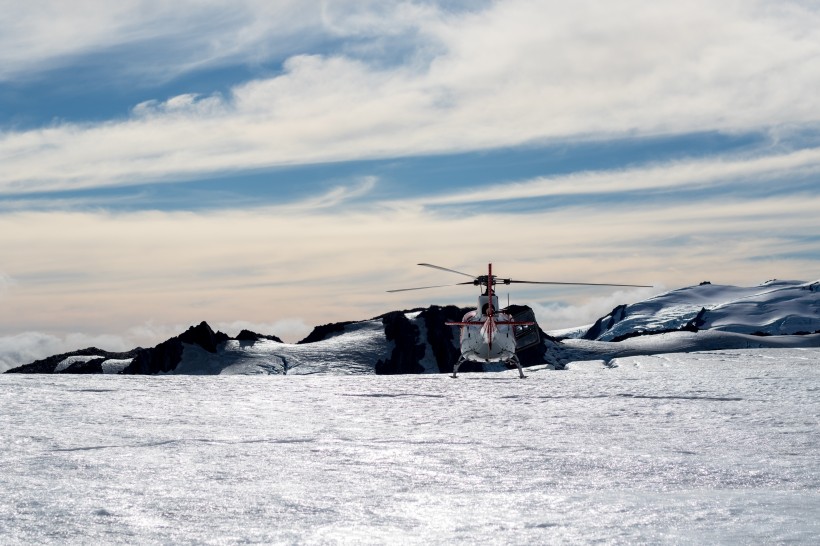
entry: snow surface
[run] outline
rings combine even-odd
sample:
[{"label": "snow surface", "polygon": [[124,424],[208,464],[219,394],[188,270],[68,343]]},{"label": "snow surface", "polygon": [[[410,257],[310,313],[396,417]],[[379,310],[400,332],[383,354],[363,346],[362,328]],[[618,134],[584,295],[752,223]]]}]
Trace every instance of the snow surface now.
[{"label": "snow surface", "polygon": [[375,374],[374,365],[378,359],[389,357],[395,344],[385,339],[383,325],[379,319],[346,325],[343,331],[325,340],[302,345],[282,343],[268,340],[252,341],[230,340],[219,345],[217,353],[211,353],[195,345],[183,344],[183,356],[179,366],[169,374],[204,375],[213,374],[232,375],[277,374],[299,375],[326,374],[346,375]]},{"label": "snow surface", "polygon": [[57,373],[65,370],[73,364],[79,362],[87,362],[99,358],[98,356],[92,355],[88,356],[84,355],[80,355],[78,356],[71,356],[66,358],[57,364],[54,371]]},{"label": "snow surface", "polygon": [[0,375],[0,418],[4,424],[0,452],[0,543],[404,543],[417,544],[484,543],[507,544],[586,542],[635,543],[815,543],[820,533],[820,349],[748,349],[569,363],[565,372],[529,367],[527,380],[518,380],[515,372],[463,374],[457,381],[442,375],[396,376],[222,376]]},{"label": "snow surface", "polygon": [[[640,331],[654,331],[679,328],[694,319],[704,307],[707,311],[699,328],[747,334],[762,332],[772,335],[786,335],[798,333],[812,333],[820,330],[820,282],[788,281],[773,280],[756,287],[745,287],[705,284],[674,290],[626,307],[626,316],[596,339],[608,341],[620,336]],[[575,338],[580,335],[567,332]]]},{"label": "snow surface", "polygon": [[115,374],[119,373],[123,370],[134,360],[130,358],[128,359],[108,359],[104,361],[101,365],[104,374]]},{"label": "snow surface", "polygon": [[[323,341],[301,345],[280,343],[266,340],[253,342],[231,340],[219,345],[217,353],[211,353],[195,345],[184,344],[182,361],[170,374],[199,375],[232,375],[277,374],[302,375],[323,374],[346,375],[375,374],[375,362],[390,357],[394,344],[386,340],[380,321],[368,321],[345,326],[345,331]],[[548,347],[546,359],[558,367],[574,360],[610,360],[621,357],[665,353],[748,348],[807,348],[820,347],[820,334],[800,336],[755,336],[715,330],[696,332],[674,332],[636,337],[619,342],[590,341],[579,339],[568,339]],[[425,353],[420,361],[426,373],[440,373],[430,345],[424,341]],[[506,366],[501,363],[483,363],[485,372],[507,371]],[[426,340],[424,320],[414,319],[422,340]]]}]

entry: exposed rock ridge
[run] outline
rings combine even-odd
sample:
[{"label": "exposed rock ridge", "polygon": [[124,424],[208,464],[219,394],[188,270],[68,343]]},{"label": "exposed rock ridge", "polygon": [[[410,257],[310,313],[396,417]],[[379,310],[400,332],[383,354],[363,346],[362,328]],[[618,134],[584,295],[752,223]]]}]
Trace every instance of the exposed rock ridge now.
[{"label": "exposed rock ridge", "polygon": [[[471,308],[462,308],[452,305],[440,307],[434,305],[422,311],[418,318],[424,321],[426,331],[427,343],[430,347],[440,372],[445,373],[452,373],[454,365],[460,355],[458,347],[458,329],[444,324],[449,321],[460,321]],[[471,367],[466,365],[462,369],[469,372]]]},{"label": "exposed rock ridge", "polygon": [[61,373],[102,373],[101,363],[108,359],[125,359],[134,358],[138,352],[145,349],[137,348],[127,352],[111,352],[92,347],[51,356],[9,370],[5,373],[53,373],[58,365],[69,357],[80,356],[97,357],[84,362],[76,362],[65,369]]},{"label": "exposed rock ridge", "polygon": [[296,343],[299,344],[304,344],[318,342],[335,336],[344,333],[345,327],[354,323],[357,321],[344,321],[346,322],[331,323],[315,326],[308,336]]},{"label": "exposed rock ridge", "polygon": [[243,329],[234,339],[241,341],[250,341],[252,342],[264,340],[274,341],[280,343],[284,342],[278,337],[274,335],[267,335],[261,334],[245,329]]},{"label": "exposed rock ridge", "polygon": [[192,326],[185,332],[161,343],[153,348],[138,351],[132,362],[119,373],[126,374],[149,374],[166,373],[174,370],[182,360],[183,350],[183,343],[199,346],[211,353],[217,353],[218,345],[230,339],[227,335],[219,331],[214,332],[204,320],[198,326]]},{"label": "exposed rock ridge", "polygon": [[[132,360],[117,373],[147,375],[174,372],[183,360],[186,345],[195,345],[212,354],[219,355],[221,346],[230,339],[253,343],[264,340],[282,343],[279,337],[243,330],[234,338],[212,329],[205,321],[151,348],[138,348],[128,352],[118,353],[92,348],[56,355],[10,370],[11,373],[104,373],[102,363],[109,359]],[[423,373],[425,369],[421,362],[428,348],[440,372],[450,374],[460,355],[457,328],[445,325],[449,321],[460,321],[471,308],[462,308],[452,305],[427,307],[429,308],[390,312],[375,318],[382,321],[385,338],[394,344],[389,354],[373,363],[376,374],[408,374]],[[523,366],[546,363],[550,353],[557,345],[556,341],[539,330],[541,340],[539,344],[518,353]],[[317,326],[300,344],[322,341],[346,333],[349,326],[369,321],[348,321]],[[484,364],[469,361],[462,366],[461,371],[484,371]],[[530,309],[525,306],[516,306],[509,311],[514,313]],[[88,357],[74,362],[64,363],[71,356]],[[422,338],[420,330],[421,323],[426,335]],[[417,313],[413,320],[407,317],[413,312]]]},{"label": "exposed rock ridge", "polygon": [[394,347],[389,358],[383,360],[379,359],[375,365],[375,373],[382,375],[405,374],[414,374],[423,373],[424,369],[420,362],[424,355],[425,348],[424,344],[418,343],[419,333],[418,327],[411,323],[403,311],[396,311],[383,315],[382,319],[386,340],[394,342]]},{"label": "exposed rock ridge", "polygon": [[594,340],[613,327],[617,323],[625,318],[627,305],[625,304],[621,304],[614,308],[609,314],[598,319],[582,337],[583,339]]}]

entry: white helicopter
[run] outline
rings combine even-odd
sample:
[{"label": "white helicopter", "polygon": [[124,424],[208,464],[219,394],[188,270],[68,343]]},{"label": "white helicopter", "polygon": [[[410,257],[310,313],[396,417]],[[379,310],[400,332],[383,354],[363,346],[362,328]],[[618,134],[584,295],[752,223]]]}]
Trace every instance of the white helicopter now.
[{"label": "white helicopter", "polygon": [[[651,287],[645,285],[540,281],[529,281],[497,278],[492,272],[492,263],[488,264],[488,274],[476,276],[451,269],[427,263],[420,263],[419,265],[470,277],[471,281],[445,285],[439,285],[389,290],[387,292],[397,292],[463,285],[472,285],[482,287],[476,310],[468,312],[460,322],[447,322],[446,325],[460,327],[460,357],[454,366],[452,377],[456,378],[460,365],[467,361],[482,362],[503,362],[516,365],[520,378],[525,378],[520,361],[516,353],[516,331],[537,324],[533,321],[516,321],[508,311],[500,308],[494,288],[498,282],[507,285],[515,283],[556,285],[602,286],[623,287]],[[474,336],[474,327],[479,330]]]}]

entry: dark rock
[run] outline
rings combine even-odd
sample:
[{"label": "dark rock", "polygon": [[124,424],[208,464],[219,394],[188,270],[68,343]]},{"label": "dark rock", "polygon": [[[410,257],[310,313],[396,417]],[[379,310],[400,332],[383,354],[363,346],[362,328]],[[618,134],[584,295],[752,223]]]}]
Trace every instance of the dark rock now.
[{"label": "dark rock", "polygon": [[[54,355],[31,363],[7,370],[7,373],[53,373],[58,364],[67,358],[73,356],[95,356],[100,358],[89,362],[101,362],[108,359],[123,359],[134,358],[137,353],[144,349],[139,348],[126,352],[111,352],[99,349],[95,347],[91,347],[85,349]],[[84,363],[76,363],[59,373],[103,373],[100,365],[99,372],[69,371],[79,364],[86,364]],[[87,367],[82,366],[75,368],[77,370],[93,368],[93,364]]]},{"label": "dark rock", "polygon": [[177,337],[181,342],[191,344],[197,345],[212,353],[216,353],[218,345],[230,339],[227,335],[221,332],[214,332],[204,320],[199,325],[189,327],[189,329]]},{"label": "dark rock", "polygon": [[626,314],[626,304],[621,304],[616,307],[607,315],[598,319],[582,337],[582,339],[595,340],[614,326],[614,325],[623,320]]},{"label": "dark rock", "polygon": [[180,363],[183,352],[183,344],[177,336],[159,344],[153,348],[140,350],[130,364],[119,373],[129,375],[149,375],[161,372],[168,372],[173,370]]},{"label": "dark rock", "polygon": [[452,305],[442,307],[434,305],[422,311],[418,317],[424,321],[427,336],[426,340],[430,347],[435,358],[439,371],[443,373],[452,373],[454,365],[460,355],[458,336],[458,327],[448,326],[444,323],[451,321],[461,321],[463,317],[472,308],[462,308]]},{"label": "dark rock", "polygon": [[227,335],[221,332],[214,332],[204,320],[200,325],[190,327],[187,331],[177,337],[171,338],[150,349],[143,349],[138,352],[131,363],[119,373],[126,374],[149,374],[166,373],[175,369],[181,361],[184,348],[183,343],[199,346],[212,353],[217,353],[218,345],[230,339]]},{"label": "dark rock", "polygon": [[706,323],[706,317],[708,310],[703,306],[696,316],[680,329],[686,331],[690,331],[695,332],[699,331],[702,326]]},{"label": "dark rock", "polygon": [[77,362],[69,366],[60,373],[71,374],[103,374],[102,364],[107,358],[99,358],[83,362]]},{"label": "dark rock", "polygon": [[345,322],[333,323],[316,326],[307,337],[297,342],[297,344],[302,344],[311,343],[324,340],[335,336],[336,335],[343,333],[346,326],[354,323],[356,321],[347,321]]},{"label": "dark rock", "polygon": [[254,341],[267,340],[274,341],[280,343],[284,343],[281,339],[274,335],[264,335],[244,329],[234,338],[239,341]]},{"label": "dark rock", "polygon": [[382,375],[395,374],[412,374],[423,373],[424,369],[419,362],[424,355],[425,347],[424,343],[418,343],[419,335],[419,330],[400,310],[383,315],[382,321],[385,331],[385,335],[388,341],[394,341],[395,345],[390,357],[385,360],[378,360],[375,366],[375,372]]}]

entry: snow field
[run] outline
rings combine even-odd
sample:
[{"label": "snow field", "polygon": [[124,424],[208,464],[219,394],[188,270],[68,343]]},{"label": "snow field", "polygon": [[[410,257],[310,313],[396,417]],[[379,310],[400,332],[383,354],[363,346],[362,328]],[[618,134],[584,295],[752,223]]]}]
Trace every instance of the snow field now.
[{"label": "snow field", "polygon": [[565,372],[533,367],[522,382],[515,371],[464,375],[456,381],[442,375],[406,376],[46,376],[0,375],[0,416],[4,423],[0,455],[0,543],[373,543],[450,544],[456,542],[513,544],[582,542],[813,543],[820,534],[820,457],[820,349],[757,349],[620,358],[612,361],[573,362]]}]

